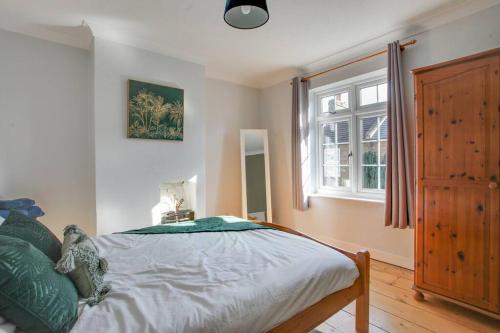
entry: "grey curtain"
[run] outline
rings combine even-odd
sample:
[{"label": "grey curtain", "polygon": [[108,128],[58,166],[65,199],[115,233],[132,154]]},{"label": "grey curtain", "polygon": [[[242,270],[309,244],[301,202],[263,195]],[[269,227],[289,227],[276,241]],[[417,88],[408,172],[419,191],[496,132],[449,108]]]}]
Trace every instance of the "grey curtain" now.
[{"label": "grey curtain", "polygon": [[304,210],[309,209],[309,202],[307,194],[307,185],[309,182],[309,164],[308,151],[309,129],[308,100],[309,81],[303,82],[300,77],[295,77],[292,83],[292,185],[293,209]]},{"label": "grey curtain", "polygon": [[411,129],[413,122],[412,118],[405,109],[402,56],[399,41],[388,44],[388,102],[387,104],[388,124],[387,166],[386,173],[385,210],[385,225],[399,228],[414,227],[414,162],[414,157],[412,144]]}]

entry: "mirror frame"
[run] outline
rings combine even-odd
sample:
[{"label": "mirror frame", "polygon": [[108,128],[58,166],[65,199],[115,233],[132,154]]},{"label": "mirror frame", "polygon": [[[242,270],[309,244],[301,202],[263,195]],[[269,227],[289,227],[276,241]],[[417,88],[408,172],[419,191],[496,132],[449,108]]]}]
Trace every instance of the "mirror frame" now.
[{"label": "mirror frame", "polygon": [[267,222],[272,223],[272,210],[270,170],[269,148],[268,141],[268,131],[265,129],[241,129],[240,132],[241,160],[242,204],[242,218],[248,219],[247,202],[246,170],[245,137],[246,134],[256,134],[260,135],[263,139],[264,143],[264,154],[266,186],[266,216]]}]

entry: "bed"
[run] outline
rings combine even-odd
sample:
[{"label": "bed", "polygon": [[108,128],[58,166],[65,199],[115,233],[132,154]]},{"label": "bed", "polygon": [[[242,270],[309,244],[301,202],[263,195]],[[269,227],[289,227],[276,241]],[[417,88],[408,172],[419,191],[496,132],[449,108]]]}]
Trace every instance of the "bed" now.
[{"label": "bed", "polygon": [[273,224],[261,223],[274,229],[249,230],[238,232],[209,232],[186,234],[144,235],[116,234],[98,237],[94,239],[103,256],[107,258],[109,265],[107,280],[111,281],[113,288],[109,295],[97,306],[91,307],[82,303],[79,310],[79,318],[71,332],[76,333],[101,332],[272,332],[309,332],[352,301],[356,300],[356,331],[364,332],[368,331],[368,294],[369,252],[353,254],[322,244],[288,228]]},{"label": "bed", "polygon": [[[253,223],[233,217],[206,218],[204,223],[191,222],[190,226],[176,225],[174,233],[166,234],[162,227],[151,227],[123,233],[95,237],[94,241],[109,264],[106,280],[111,282],[112,290],[100,304],[91,307],[81,299],[78,320],[70,332],[75,333],[102,332],[110,333],[147,332],[275,332],[309,332],[352,301],[356,300],[356,331],[364,332],[368,331],[368,300],[369,252],[350,253],[328,246],[283,226],[266,223]],[[0,332],[13,332],[15,328],[0,318]],[[215,226],[222,225],[225,231],[211,230],[208,221],[212,218]],[[179,233],[180,228],[184,228],[190,233]],[[228,230],[238,230],[243,225],[244,229],[233,233]]]}]

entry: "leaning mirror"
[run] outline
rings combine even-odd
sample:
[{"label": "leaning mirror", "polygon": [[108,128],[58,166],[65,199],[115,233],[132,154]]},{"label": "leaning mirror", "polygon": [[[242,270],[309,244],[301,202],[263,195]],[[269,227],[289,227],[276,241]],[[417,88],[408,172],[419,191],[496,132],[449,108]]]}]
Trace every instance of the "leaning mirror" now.
[{"label": "leaning mirror", "polygon": [[267,130],[241,130],[241,154],[242,186],[242,217],[250,220],[272,222],[271,192],[270,183],[269,154]]}]

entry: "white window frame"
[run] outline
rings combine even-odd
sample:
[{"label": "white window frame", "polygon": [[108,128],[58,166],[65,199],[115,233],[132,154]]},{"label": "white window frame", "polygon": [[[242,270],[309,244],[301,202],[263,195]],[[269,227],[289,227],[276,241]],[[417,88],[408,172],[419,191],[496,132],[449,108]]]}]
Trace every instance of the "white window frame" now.
[{"label": "white window frame", "polygon": [[[312,185],[313,196],[319,196],[334,197],[369,201],[384,202],[385,190],[362,189],[361,146],[361,132],[360,123],[362,118],[387,115],[387,102],[360,106],[360,89],[369,86],[386,82],[386,69],[376,71],[328,85],[315,88],[310,90],[310,108],[312,109],[310,122],[311,142],[312,167],[314,183]],[[351,152],[349,173],[351,186],[344,188],[340,187],[336,188],[323,186],[323,166],[322,135],[322,124],[348,120]],[[349,91],[349,110],[340,110],[333,114],[321,112],[321,99],[327,96],[334,95],[344,91]]]}]

